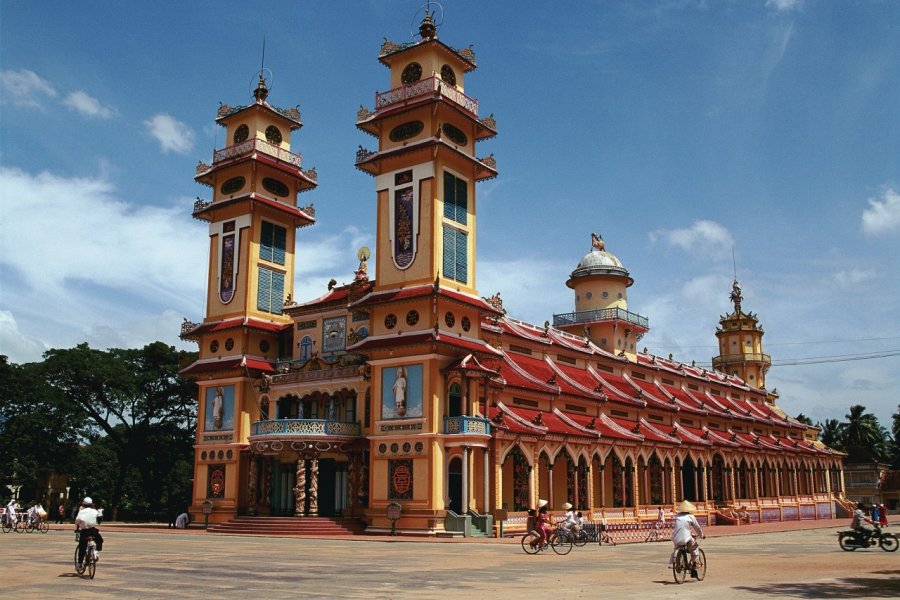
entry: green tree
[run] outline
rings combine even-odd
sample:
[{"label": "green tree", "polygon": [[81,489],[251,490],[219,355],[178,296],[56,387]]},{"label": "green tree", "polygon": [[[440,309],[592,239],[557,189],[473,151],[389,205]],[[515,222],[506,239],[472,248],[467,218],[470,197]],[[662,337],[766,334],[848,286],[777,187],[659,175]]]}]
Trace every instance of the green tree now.
[{"label": "green tree", "polygon": [[891,428],[892,436],[892,466],[896,469],[900,469],[900,404],[898,404],[897,412],[892,415],[892,430]]},{"label": "green tree", "polygon": [[796,420],[801,423],[812,426],[813,425],[813,421],[803,413],[801,413],[796,416]]},{"label": "green tree", "polygon": [[841,423],[836,419],[828,419],[823,423],[819,423],[820,432],[819,437],[820,441],[827,446],[839,450],[843,450],[844,448]]},{"label": "green tree", "polygon": [[856,448],[869,450],[875,458],[883,458],[885,438],[885,431],[879,424],[876,417],[870,413],[866,413],[865,407],[861,405],[854,405],[850,407],[850,412],[845,416],[846,422],[842,424],[842,436],[844,445],[846,449]]},{"label": "green tree", "polygon": [[64,396],[43,381],[39,363],[19,365],[9,363],[6,356],[0,356],[0,485],[14,485],[22,487],[21,494],[28,499],[41,493],[36,489],[37,481],[54,473],[68,473],[75,460],[78,446],[78,429],[82,422],[79,415],[71,410]]},{"label": "green tree", "polygon": [[[152,503],[146,499],[157,493],[153,483],[163,475],[164,468],[150,470],[145,468],[156,454],[166,456],[173,441],[181,454],[185,454],[184,433],[175,436],[175,432],[194,432],[196,385],[177,376],[179,365],[188,362],[193,354],[179,351],[159,341],[136,350],[96,350],[83,343],[74,348],[49,350],[44,356],[43,371],[48,382],[63,394],[83,419],[82,437],[93,446],[100,444],[114,453],[116,460],[107,460],[102,468],[112,475],[112,486],[104,500],[110,509],[110,516],[115,519],[127,487],[129,500],[145,507]],[[180,460],[170,456],[169,468]],[[88,474],[82,473],[78,476],[87,482]]]}]

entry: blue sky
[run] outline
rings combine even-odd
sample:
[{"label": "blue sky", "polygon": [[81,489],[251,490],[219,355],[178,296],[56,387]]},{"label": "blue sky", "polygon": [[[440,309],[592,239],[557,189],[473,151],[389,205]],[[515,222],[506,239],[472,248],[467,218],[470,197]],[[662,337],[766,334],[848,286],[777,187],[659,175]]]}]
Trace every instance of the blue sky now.
[{"label": "blue sky", "polygon": [[[590,246],[590,231],[600,232],[634,277],[628,308],[650,318],[651,332],[641,341],[651,352],[705,364],[717,353],[714,332],[720,315],[726,312],[735,259],[747,309],[758,314],[775,364],[767,377],[788,413],[842,419],[851,404],[864,404],[887,426],[900,398],[900,356],[799,365],[779,364],[814,357],[853,357],[900,349],[900,41],[900,3],[892,1],[758,0],[536,3],[447,0],[440,39],[454,47],[474,46],[479,68],[466,79],[466,92],[497,119],[499,136],[480,145],[478,155],[495,154],[501,176],[478,186],[478,289],[484,297],[500,291],[511,316],[539,324],[575,307],[564,281]],[[278,107],[299,105],[305,125],[293,142],[303,152],[304,168],[316,167],[320,186],[299,201],[316,204],[318,224],[300,231],[295,298],[320,296],[330,278],[350,281],[359,245],[374,246],[374,181],[353,167],[356,148],[375,141],[354,127],[357,110],[389,87],[387,70],[376,61],[383,37],[405,43],[419,3],[407,0],[230,2],[141,3],[2,0],[0,20],[0,350],[16,363],[39,360],[43,350],[86,342],[96,347],[135,347],[158,339],[188,349],[177,337],[182,319],[202,320],[207,256],[206,228],[190,216],[194,199],[210,192],[192,181],[195,165],[226,144],[213,120],[219,103],[247,104],[266,36],[266,66],[274,73],[269,101]]]}]

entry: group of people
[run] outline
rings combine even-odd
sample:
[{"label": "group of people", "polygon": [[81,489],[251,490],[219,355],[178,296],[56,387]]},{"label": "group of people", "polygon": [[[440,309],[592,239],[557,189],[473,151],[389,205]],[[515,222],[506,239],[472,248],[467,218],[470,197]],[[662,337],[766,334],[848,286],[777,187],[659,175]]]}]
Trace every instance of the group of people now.
[{"label": "group of people", "polygon": [[35,503],[22,513],[22,506],[12,498],[5,507],[4,518],[13,526],[18,524],[20,514],[22,514],[26,524],[31,525],[36,525],[47,518],[47,514],[40,502]]},{"label": "group of people", "polygon": [[[670,562],[674,559],[675,553],[681,546],[687,546],[692,555],[691,576],[697,578],[696,566],[699,560],[699,546],[695,537],[705,538],[701,525],[694,516],[696,508],[691,502],[684,500],[676,507],[677,513],[673,518],[673,532],[671,538],[674,548]],[[538,533],[538,538],[530,543],[534,546],[546,547],[552,527],[552,519],[549,513],[547,500],[540,499],[537,508],[528,510],[530,528]],[[566,501],[561,507],[566,511],[565,519],[558,523],[561,528],[573,534],[578,532],[584,525],[584,517],[582,513],[574,511],[572,504]],[[658,511],[655,527],[660,531],[665,523],[665,514],[661,506]],[[605,530],[605,518],[600,526]]]}]

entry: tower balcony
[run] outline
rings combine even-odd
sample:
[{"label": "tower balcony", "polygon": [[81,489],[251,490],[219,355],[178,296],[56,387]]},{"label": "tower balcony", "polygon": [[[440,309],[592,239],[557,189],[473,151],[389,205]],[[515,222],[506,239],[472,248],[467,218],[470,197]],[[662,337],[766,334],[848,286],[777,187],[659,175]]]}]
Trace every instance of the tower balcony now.
[{"label": "tower balcony", "polygon": [[463,416],[454,416],[452,417],[444,417],[444,433],[449,435],[464,434],[475,434],[490,435],[490,424],[489,420],[481,417]]},{"label": "tower balcony", "polygon": [[466,95],[455,87],[445,82],[438,77],[434,76],[419,81],[383,92],[376,93],[375,104],[376,112],[398,104],[431,96],[444,98],[457,105],[477,118],[478,112],[478,101]]},{"label": "tower balcony", "polygon": [[752,362],[761,363],[767,366],[771,366],[771,359],[770,355],[762,353],[739,353],[737,354],[720,355],[712,358],[713,368],[719,370],[721,365],[725,365],[744,362]]},{"label": "tower balcony", "polygon": [[[301,154],[288,151],[263,139],[255,138],[214,151],[211,165],[200,162],[196,169],[195,178],[200,179],[207,175],[214,168],[224,163],[240,159],[258,153],[274,158],[282,163],[301,169]],[[314,177],[316,173],[312,172]]]},{"label": "tower balcony", "polygon": [[579,324],[588,324],[601,322],[620,321],[625,321],[645,330],[649,330],[649,322],[648,318],[621,308],[616,307],[603,309],[587,311],[554,314],[553,319],[553,327],[562,327]]},{"label": "tower balcony", "polygon": [[278,419],[256,421],[251,425],[250,441],[272,440],[287,441],[299,441],[311,439],[326,439],[331,437],[352,438],[361,436],[361,428],[359,422],[348,422],[326,419]]}]

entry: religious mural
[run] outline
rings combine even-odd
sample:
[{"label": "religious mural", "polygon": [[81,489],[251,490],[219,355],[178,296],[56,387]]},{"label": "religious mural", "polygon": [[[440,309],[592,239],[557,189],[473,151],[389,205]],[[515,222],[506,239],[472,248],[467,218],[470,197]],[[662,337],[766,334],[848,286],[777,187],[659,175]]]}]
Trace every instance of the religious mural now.
[{"label": "religious mural", "polygon": [[390,460],[389,465],[388,500],[411,500],[413,497],[413,461],[410,459],[402,459],[400,460]]},{"label": "religious mural", "polygon": [[228,304],[233,299],[235,291],[235,250],[236,236],[234,232],[235,225],[233,221],[223,225],[223,233],[231,231],[227,235],[223,235],[221,249],[220,272],[220,288],[219,293],[220,299],[223,303]]},{"label": "religious mural", "polygon": [[385,368],[382,372],[382,419],[422,417],[422,378],[423,368],[421,364]]},{"label": "religious mural", "polygon": [[[416,229],[414,221],[414,195],[413,186],[394,190],[394,260],[397,267],[403,269],[412,264],[415,254],[415,239]],[[395,185],[403,185],[407,183],[412,183],[412,171],[405,171],[395,175]]]},{"label": "religious mural", "polygon": [[226,466],[222,464],[215,465],[210,465],[208,469],[207,494],[207,498],[220,498],[224,497],[225,483]]},{"label": "religious mural", "polygon": [[233,429],[235,390],[235,385],[229,385],[227,386],[220,386],[210,387],[206,389],[206,407],[204,425],[204,431],[229,431]]}]

